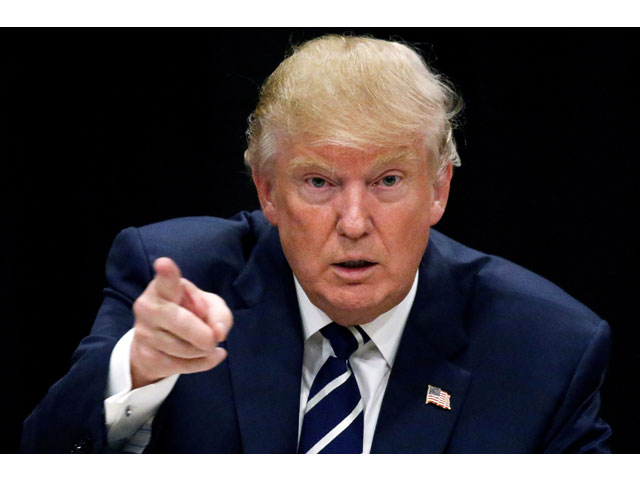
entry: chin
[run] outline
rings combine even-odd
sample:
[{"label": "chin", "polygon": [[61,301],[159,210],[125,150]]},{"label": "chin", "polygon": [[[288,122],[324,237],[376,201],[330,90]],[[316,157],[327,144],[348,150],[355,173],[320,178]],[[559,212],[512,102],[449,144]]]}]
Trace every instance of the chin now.
[{"label": "chin", "polygon": [[321,305],[320,308],[336,322],[342,324],[359,324],[366,323],[373,320],[378,316],[390,309],[392,305],[387,308],[383,305],[388,297],[377,292],[372,292],[370,287],[362,285],[353,285],[338,288],[334,291],[322,296],[324,309]]}]

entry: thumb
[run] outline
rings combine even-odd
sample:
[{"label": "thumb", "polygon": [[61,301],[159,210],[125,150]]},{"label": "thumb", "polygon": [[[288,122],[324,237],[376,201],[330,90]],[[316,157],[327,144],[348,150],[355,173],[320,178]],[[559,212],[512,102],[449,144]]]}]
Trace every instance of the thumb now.
[{"label": "thumb", "polygon": [[153,266],[156,273],[155,281],[156,285],[156,290],[159,296],[166,300],[176,303],[180,303],[182,295],[182,289],[180,284],[181,274],[180,270],[176,263],[171,259],[167,257],[162,257],[155,260]]}]

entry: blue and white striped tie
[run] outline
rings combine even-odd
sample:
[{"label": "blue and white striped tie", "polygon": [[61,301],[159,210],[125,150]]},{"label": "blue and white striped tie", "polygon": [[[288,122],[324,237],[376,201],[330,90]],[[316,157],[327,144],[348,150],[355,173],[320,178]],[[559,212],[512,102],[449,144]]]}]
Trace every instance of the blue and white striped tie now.
[{"label": "blue and white striped tie", "polygon": [[335,356],[329,357],[316,375],[310,390],[303,421],[298,453],[363,453],[363,433],[364,421],[363,404],[360,392],[349,362],[349,357],[370,339],[360,326],[344,327],[332,322],[321,330],[322,335],[330,341]]}]

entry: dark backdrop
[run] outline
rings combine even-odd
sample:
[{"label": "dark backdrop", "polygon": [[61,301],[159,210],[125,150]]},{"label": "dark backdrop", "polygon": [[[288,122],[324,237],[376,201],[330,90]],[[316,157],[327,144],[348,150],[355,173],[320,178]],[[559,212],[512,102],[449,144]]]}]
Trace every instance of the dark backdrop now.
[{"label": "dark backdrop", "polygon": [[638,112],[637,76],[631,74],[638,63],[638,30],[570,29],[337,29],[5,29],[0,32],[2,62],[0,102],[2,232],[4,363],[3,399],[9,402],[2,428],[5,453],[17,450],[21,422],[67,368],[74,348],[89,330],[101,300],[105,258],[114,235],[123,228],[186,215],[230,216],[239,210],[259,207],[242,163],[246,118],[256,103],[259,85],[281,60],[289,45],[328,31],[370,33],[381,38],[400,38],[419,46],[433,67],[449,76],[467,101],[463,127],[457,136],[463,166],[456,171],[448,210],[438,229],[469,246],[508,258],[552,280],[606,319],[613,329],[614,349],[609,373],[604,387],[602,415],[612,426],[614,451],[640,453],[640,441],[635,433],[640,423],[636,399],[638,375],[637,241],[638,217],[636,212]]}]

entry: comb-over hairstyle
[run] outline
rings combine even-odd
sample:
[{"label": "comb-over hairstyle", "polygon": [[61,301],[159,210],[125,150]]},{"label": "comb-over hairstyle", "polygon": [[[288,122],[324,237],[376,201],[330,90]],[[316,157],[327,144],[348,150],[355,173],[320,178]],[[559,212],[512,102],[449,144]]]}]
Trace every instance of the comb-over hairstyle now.
[{"label": "comb-over hairstyle", "polygon": [[262,87],[257,107],[250,117],[247,133],[248,147],[245,153],[245,164],[255,173],[266,173],[282,148],[297,142],[309,146],[339,146],[360,149],[378,148],[389,149],[420,145],[429,153],[430,166],[433,172],[439,172],[450,163],[458,167],[460,163],[452,131],[454,127],[453,121],[461,109],[462,101],[443,77],[432,72],[417,51],[401,43],[365,37],[326,35],[294,47],[292,52],[267,79]]}]

